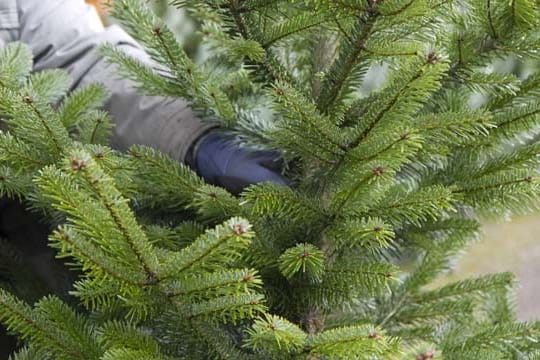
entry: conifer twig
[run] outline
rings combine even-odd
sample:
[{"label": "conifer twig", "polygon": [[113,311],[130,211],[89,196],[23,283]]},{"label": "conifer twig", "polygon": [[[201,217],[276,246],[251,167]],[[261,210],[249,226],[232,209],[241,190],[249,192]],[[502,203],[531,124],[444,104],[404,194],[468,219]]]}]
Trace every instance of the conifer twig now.
[{"label": "conifer twig", "polygon": [[[368,12],[367,21],[362,19],[358,21],[358,25],[363,26],[363,31],[355,38],[354,42],[350,45],[352,48],[351,52],[349,53],[343,63],[338,63],[339,59],[336,59],[329,73],[331,74],[337,70],[340,75],[338,78],[325,81],[324,86],[317,101],[318,107],[322,113],[326,113],[332,106],[342,89],[349,75],[357,63],[357,61],[365,47],[366,42],[369,37],[370,36],[378,16],[378,12],[373,11]],[[339,66],[339,69],[335,68]]]}]

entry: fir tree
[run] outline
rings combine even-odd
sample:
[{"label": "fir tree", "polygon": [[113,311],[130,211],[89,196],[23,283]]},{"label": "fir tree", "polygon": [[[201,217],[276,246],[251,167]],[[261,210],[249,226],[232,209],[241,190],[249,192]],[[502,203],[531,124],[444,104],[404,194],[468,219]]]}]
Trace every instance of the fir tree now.
[{"label": "fir tree", "polygon": [[[58,70],[30,75],[31,55],[20,43],[8,46],[0,54],[0,112],[9,129],[0,134],[1,195],[18,197],[59,225],[49,242],[81,274],[71,292],[81,306],[74,309],[55,296],[44,297],[32,306],[5,290],[0,290],[0,319],[27,344],[12,359],[423,359],[538,359],[540,324],[516,322],[511,295],[513,275],[505,273],[470,279],[435,288],[429,284],[450,268],[452,259],[479,233],[479,217],[514,214],[534,209],[539,197],[537,174],[539,146],[526,139],[537,135],[540,118],[540,78],[536,72],[524,78],[491,70],[495,59],[515,57],[522,61],[539,56],[539,10],[537,1],[353,0],[238,0],[172,1],[201,22],[202,41],[211,55],[201,64],[189,58],[170,30],[137,0],[115,0],[113,14],[147,50],[159,71],[137,62],[109,46],[102,52],[118,65],[120,74],[136,80],[147,94],[186,97],[204,118],[236,131],[241,142],[283,150],[292,187],[265,184],[252,186],[239,197],[205,183],[186,167],[152,149],[136,146],[124,155],[107,147],[110,120],[99,108],[107,93],[97,85],[66,95],[70,80]],[[379,63],[387,67],[386,81],[373,91],[365,88],[366,75]],[[482,99],[473,104],[471,97],[480,94]]]}]

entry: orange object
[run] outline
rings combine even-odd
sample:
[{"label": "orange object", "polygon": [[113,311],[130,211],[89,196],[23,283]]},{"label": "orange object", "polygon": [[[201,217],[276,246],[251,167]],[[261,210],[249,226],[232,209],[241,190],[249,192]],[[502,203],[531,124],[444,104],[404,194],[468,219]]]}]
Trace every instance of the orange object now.
[{"label": "orange object", "polygon": [[105,5],[104,7],[105,2],[109,2],[111,1],[97,0],[86,0],[87,3],[93,5],[97,10],[99,14],[103,19],[106,14],[105,7]]}]

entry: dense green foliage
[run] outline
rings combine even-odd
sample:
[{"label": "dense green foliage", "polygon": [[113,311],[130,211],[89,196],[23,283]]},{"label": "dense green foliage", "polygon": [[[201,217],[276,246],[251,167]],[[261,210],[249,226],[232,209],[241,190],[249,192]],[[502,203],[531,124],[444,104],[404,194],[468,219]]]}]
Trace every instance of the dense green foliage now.
[{"label": "dense green foliage", "polygon": [[[366,0],[234,0],[172,1],[200,22],[204,47],[209,54],[201,64],[188,57],[172,32],[137,0],[117,0],[112,13],[146,49],[161,71],[157,72],[109,46],[102,53],[119,65],[119,74],[136,80],[147,94],[188,98],[203,118],[233,129],[244,142],[283,150],[293,187],[264,184],[252,186],[238,198],[205,183],[184,166],[154,150],[136,145],[125,155],[106,147],[111,121],[99,108],[107,94],[97,85],[66,95],[70,80],[58,70],[30,75],[31,56],[24,46],[13,43],[0,52],[0,111],[8,129],[0,134],[1,194],[22,199],[59,225],[49,242],[81,275],[71,291],[82,307],[75,310],[52,295],[31,306],[5,290],[0,290],[0,319],[27,344],[13,359],[426,359],[537,359],[540,349],[540,323],[516,323],[511,296],[513,276],[506,273],[471,279],[434,288],[430,282],[450,268],[452,259],[479,233],[479,215],[506,215],[535,209],[540,193],[537,176],[539,146],[529,140],[537,135],[540,121],[540,75],[494,72],[493,62],[513,56],[521,62],[540,56],[539,8],[536,0]],[[373,91],[364,84],[375,68],[385,72],[385,80]]]}]

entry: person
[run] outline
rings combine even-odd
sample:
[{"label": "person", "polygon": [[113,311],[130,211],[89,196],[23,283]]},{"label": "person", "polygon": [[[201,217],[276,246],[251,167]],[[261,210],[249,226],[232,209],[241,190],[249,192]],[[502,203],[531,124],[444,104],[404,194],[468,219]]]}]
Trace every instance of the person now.
[{"label": "person", "polygon": [[[276,153],[264,151],[254,152],[239,145],[213,124],[202,122],[186,100],[143,95],[136,90],[132,81],[118,77],[113,66],[100,57],[97,50],[100,44],[110,43],[140,61],[151,64],[150,59],[140,46],[124,31],[118,26],[104,27],[95,9],[81,0],[0,0],[0,48],[9,42],[20,41],[28,45],[34,55],[34,71],[53,68],[65,69],[73,78],[72,90],[96,82],[101,83],[108,89],[110,96],[104,107],[111,115],[115,124],[112,142],[113,147],[123,151],[135,143],[153,147],[181,162],[186,163],[208,182],[223,187],[236,194],[250,184],[269,181],[282,184],[286,183],[279,171]],[[45,224],[39,222],[35,215],[26,212],[21,204],[3,198],[0,202],[0,238],[7,238],[24,254],[26,263],[36,269],[36,273],[53,289],[62,287],[57,276],[59,264],[54,262],[54,252],[47,248],[47,236],[50,230]],[[0,328],[0,359],[6,356],[13,344],[3,335]]]},{"label": "person", "polygon": [[136,90],[132,81],[119,78],[112,66],[98,54],[97,48],[103,43],[110,43],[143,63],[151,63],[149,58],[143,50],[126,32],[116,25],[104,27],[94,7],[81,0],[1,0],[0,5],[0,47],[7,42],[18,41],[26,43],[32,50],[34,57],[34,71],[56,67],[65,70],[73,77],[72,90],[95,82],[102,83],[111,94],[104,108],[110,113],[115,123],[112,146],[123,151],[134,143],[150,146],[190,166],[209,183],[224,187],[234,193],[238,193],[250,184],[268,181],[285,184],[278,170],[277,153],[263,151],[255,152],[241,146],[212,124],[200,120],[186,100],[143,95]]}]

